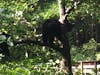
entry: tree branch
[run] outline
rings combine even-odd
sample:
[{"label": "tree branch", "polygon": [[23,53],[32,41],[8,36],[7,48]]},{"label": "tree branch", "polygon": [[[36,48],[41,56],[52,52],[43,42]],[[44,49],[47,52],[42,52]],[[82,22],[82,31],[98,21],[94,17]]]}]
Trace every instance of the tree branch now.
[{"label": "tree branch", "polygon": [[15,45],[26,44],[31,44],[42,45],[41,41],[35,41],[31,40],[27,39],[29,40],[20,40],[14,41],[14,45],[17,46]]},{"label": "tree branch", "polygon": [[19,41],[14,41],[14,45],[16,46],[17,45],[26,44],[30,44],[42,46],[46,46],[52,48],[57,51],[61,53],[62,55],[63,53],[63,48],[61,48],[57,45],[53,44],[46,44],[46,45],[40,41],[28,40],[23,40]]},{"label": "tree branch", "polygon": [[74,4],[66,9],[65,11],[65,15],[68,16],[70,12],[71,13],[77,6],[78,5],[82,2],[79,1],[78,2],[74,2]]}]

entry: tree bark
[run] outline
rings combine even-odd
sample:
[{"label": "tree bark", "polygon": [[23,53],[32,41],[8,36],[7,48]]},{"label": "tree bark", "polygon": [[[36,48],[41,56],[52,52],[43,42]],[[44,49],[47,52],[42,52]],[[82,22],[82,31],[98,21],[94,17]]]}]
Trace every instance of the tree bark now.
[{"label": "tree bark", "polygon": [[[66,75],[72,75],[72,69],[71,65],[72,67],[71,62],[71,58],[70,51],[70,47],[68,39],[69,38],[65,36],[65,33],[62,27],[62,33],[63,31],[62,38],[62,42],[63,46],[62,53],[61,53],[63,57],[62,61],[63,67],[65,74]],[[66,11],[65,6],[65,2],[64,1],[66,0],[58,0],[59,11],[59,15],[60,15],[59,21],[62,25],[65,24],[65,20],[70,12],[75,8],[73,7],[77,7],[75,6],[81,2],[76,2],[72,5],[74,6],[69,7]]]},{"label": "tree bark", "polygon": [[65,6],[62,0],[58,0],[59,12],[60,17],[59,20],[62,24],[64,24],[65,16]]},{"label": "tree bark", "polygon": [[[71,64],[71,60],[70,49],[69,42],[67,36],[66,38],[64,33],[62,37],[64,38],[62,38],[63,50],[62,48],[63,52],[61,53],[63,57],[61,65],[62,64],[64,65],[62,67],[66,75],[69,74],[67,75],[72,75],[71,72],[72,74]],[[62,25],[64,24],[66,16],[65,10],[65,6],[63,1],[62,0],[58,0],[59,11],[60,19],[59,17],[59,22],[63,24]]]}]

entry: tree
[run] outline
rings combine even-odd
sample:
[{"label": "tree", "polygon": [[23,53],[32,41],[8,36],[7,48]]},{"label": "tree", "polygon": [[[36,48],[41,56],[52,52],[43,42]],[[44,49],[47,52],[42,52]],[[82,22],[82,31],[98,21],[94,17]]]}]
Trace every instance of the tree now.
[{"label": "tree", "polygon": [[[71,61],[70,48],[69,41],[68,40],[68,36],[67,38],[63,32],[63,39],[62,37],[63,42],[62,40],[63,45],[63,49],[61,50],[63,50],[62,54],[63,56],[63,60],[62,61],[63,67],[65,70],[66,74],[71,75],[72,75]],[[67,19],[68,14],[75,8],[73,7],[77,7],[75,6],[80,3],[79,1],[74,3],[75,4],[71,7],[67,8],[67,11],[65,8],[65,4],[64,0],[58,0],[59,10],[59,16],[60,14],[59,22],[63,24],[64,24],[66,19]]]},{"label": "tree", "polygon": [[[67,38],[64,31],[64,27],[62,26],[61,27],[62,30],[63,34],[62,32],[62,37],[61,42],[63,46],[63,48],[61,48],[58,46],[54,44],[47,44],[45,45],[56,50],[57,51],[59,51],[62,55],[63,56],[62,63],[61,62],[62,67],[64,70],[65,74],[67,74],[72,75],[71,62],[70,48],[68,37]],[[71,7],[67,8],[67,11],[65,8],[65,4],[63,0],[58,0],[59,10],[59,12],[60,16],[59,21],[61,24],[62,25],[64,25],[66,21],[64,20],[66,20],[68,15],[74,8],[75,6],[76,8],[76,5],[80,3],[79,1],[74,3]],[[43,46],[44,44],[40,41],[33,41],[25,40],[23,41],[24,40],[21,41],[16,43],[16,44],[27,43],[32,43],[37,44]]]}]

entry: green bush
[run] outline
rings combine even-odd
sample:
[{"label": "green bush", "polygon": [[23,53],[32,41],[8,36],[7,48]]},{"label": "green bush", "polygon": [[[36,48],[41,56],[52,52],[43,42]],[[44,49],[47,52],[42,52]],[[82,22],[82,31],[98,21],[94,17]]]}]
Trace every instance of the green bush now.
[{"label": "green bush", "polygon": [[54,74],[58,75],[57,74],[63,75],[63,71],[61,70],[60,69],[58,60],[56,61],[52,60],[52,59],[45,63],[40,62],[42,63],[38,63],[34,64],[35,60],[34,62],[34,59],[29,59],[31,60],[27,59],[26,60],[13,62],[8,62],[0,64],[0,75],[56,75]]}]

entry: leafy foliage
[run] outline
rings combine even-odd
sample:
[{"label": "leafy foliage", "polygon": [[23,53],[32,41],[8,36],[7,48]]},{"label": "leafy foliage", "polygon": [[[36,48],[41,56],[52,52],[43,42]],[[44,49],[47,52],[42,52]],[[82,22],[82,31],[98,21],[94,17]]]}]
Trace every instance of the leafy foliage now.
[{"label": "leafy foliage", "polygon": [[63,71],[60,70],[59,66],[59,62],[56,62],[59,60],[53,61],[52,59],[47,62],[48,63],[42,63],[44,62],[40,63],[36,63],[36,60],[34,59],[25,59],[27,60],[23,60],[19,62],[20,61],[12,62],[8,62],[4,64],[0,64],[0,75],[21,75],[19,74],[24,75],[34,75],[38,74],[36,75],[43,74],[49,74],[47,75],[58,74],[63,75]]},{"label": "leafy foliage", "polygon": [[[45,19],[52,18],[58,18],[58,7],[57,0],[14,0],[1,0],[0,3],[0,33],[3,30],[12,36],[13,38],[10,43],[11,45],[12,40],[15,41],[19,41],[24,39],[28,39],[37,40],[37,39],[41,40],[41,36],[39,37],[37,37],[35,36],[41,34],[41,26],[45,20]],[[76,7],[74,11],[69,14],[68,19],[68,20],[74,24],[75,24],[75,26],[72,31],[73,32],[68,33],[70,42],[71,48],[72,61],[87,60],[100,60],[100,53],[95,51],[98,49],[97,48],[97,46],[99,50],[100,46],[98,43],[100,43],[100,34],[99,36],[100,30],[100,25],[99,27],[100,21],[100,9],[99,11],[100,5],[99,6],[100,1],[98,0],[84,0],[86,1],[82,1],[82,3]],[[30,44],[20,44],[22,45],[18,45],[11,47],[9,47],[11,56],[11,60],[9,61],[13,60],[13,62],[6,62],[5,64],[1,63],[0,65],[0,75],[32,75],[36,74],[38,75],[40,74],[53,75],[57,72],[60,72],[57,70],[59,67],[56,66],[56,63],[58,66],[58,63],[54,62],[59,58],[60,60],[61,56],[61,55],[53,50],[53,49],[45,47],[41,47],[36,45]],[[81,36],[82,44],[79,46],[75,46],[75,40],[74,36],[76,31],[80,32],[82,34]],[[90,37],[89,41],[84,42],[85,40],[83,39],[84,37],[89,30],[91,34],[91,39]],[[65,0],[66,8],[72,4],[74,0]],[[0,43],[5,40],[3,36],[3,39],[0,35]],[[97,30],[95,31],[91,28],[93,28],[92,25],[95,25]],[[2,62],[2,56],[0,53],[1,62]],[[96,38],[95,38],[93,34],[95,34]],[[60,75],[62,74],[63,73],[62,70]],[[20,59],[17,61],[15,60]],[[58,68],[56,69],[55,69],[56,67]],[[48,61],[51,60],[53,61]]]},{"label": "leafy foliage", "polygon": [[[89,42],[78,48],[79,47],[72,47],[72,53],[73,57],[72,57],[74,61],[79,61],[79,60],[83,61],[87,60],[87,61],[91,60],[89,61],[94,60],[96,60],[96,52],[97,44],[94,39],[91,39]],[[76,54],[76,52],[77,52],[77,53]]]}]

